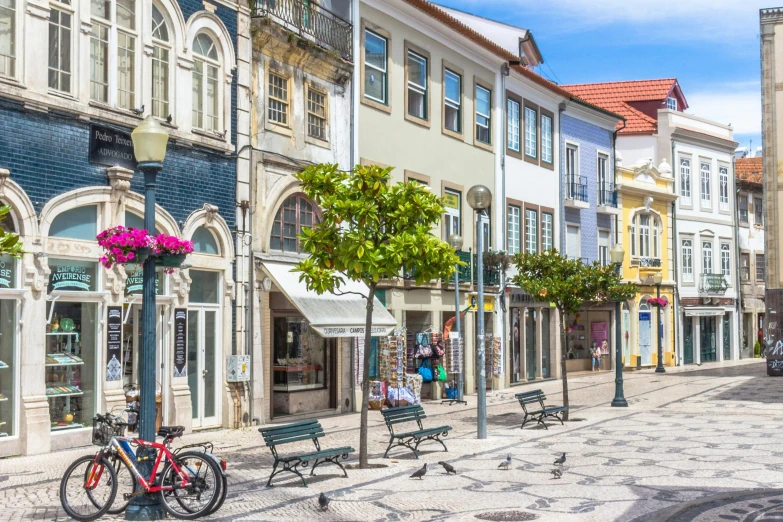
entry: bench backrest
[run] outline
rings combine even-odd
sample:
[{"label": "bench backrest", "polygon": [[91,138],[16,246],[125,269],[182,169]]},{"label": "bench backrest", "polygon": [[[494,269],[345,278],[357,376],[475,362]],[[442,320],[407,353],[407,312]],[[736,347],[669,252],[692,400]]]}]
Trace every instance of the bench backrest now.
[{"label": "bench backrest", "polygon": [[527,406],[531,405],[534,407],[544,407],[543,402],[545,400],[545,396],[542,390],[534,390],[517,394],[515,396],[524,410],[527,412]]},{"label": "bench backrest", "polygon": [[422,406],[420,405],[415,405],[386,409],[381,411],[389,431],[393,434],[394,430],[392,425],[410,422],[416,422],[420,429],[424,429],[420,420],[426,418],[426,414]]},{"label": "bench backrest", "polygon": [[259,430],[263,437],[266,444],[272,451],[276,455],[275,447],[284,444],[307,440],[312,440],[319,451],[321,449],[317,439],[325,435],[323,429],[318,420],[309,420],[280,426],[261,428]]}]

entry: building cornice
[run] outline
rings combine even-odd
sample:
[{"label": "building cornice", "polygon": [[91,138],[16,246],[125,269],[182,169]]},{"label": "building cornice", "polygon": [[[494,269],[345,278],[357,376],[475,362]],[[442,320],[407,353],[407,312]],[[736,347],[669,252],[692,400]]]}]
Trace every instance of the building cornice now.
[{"label": "building cornice", "polygon": [[729,154],[733,154],[739,144],[735,141],[679,127],[676,127],[672,133],[671,137],[675,140],[708,147],[721,149]]}]

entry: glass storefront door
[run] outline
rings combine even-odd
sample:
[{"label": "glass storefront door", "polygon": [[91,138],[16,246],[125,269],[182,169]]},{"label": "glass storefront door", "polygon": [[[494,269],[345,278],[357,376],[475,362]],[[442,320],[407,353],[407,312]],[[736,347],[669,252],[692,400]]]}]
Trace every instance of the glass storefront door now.
[{"label": "glass storefront door", "polygon": [[17,315],[17,301],[12,299],[0,299],[0,437],[13,436],[17,434],[16,418],[17,420],[18,388],[17,382],[19,367],[18,351],[16,347]]},{"label": "glass storefront door", "polygon": [[[138,387],[140,383],[140,360],[143,325],[141,304],[126,304],[123,309],[124,318],[123,331],[122,368],[123,384],[127,387]],[[156,335],[156,393],[161,394],[167,387],[166,379],[167,375],[162,369],[169,366],[164,364],[168,355],[168,316],[170,308],[168,304],[158,304],[156,314],[157,318]],[[166,418],[164,409],[162,418]],[[162,401],[164,408],[167,401]]]},{"label": "glass storefront door", "polygon": [[685,315],[683,323],[683,358],[684,364],[690,364],[694,363],[693,336],[693,318]]},{"label": "glass storefront door", "polygon": [[651,332],[652,318],[650,308],[646,303],[640,305],[638,317],[639,330],[638,335],[641,364],[643,366],[648,366],[652,364],[652,337]]},{"label": "glass storefront door", "polygon": [[187,320],[187,362],[188,380],[191,396],[193,427],[203,427],[219,425],[220,411],[221,355],[219,338],[221,338],[219,299],[220,293],[220,273],[190,269],[191,282],[190,297]]},{"label": "glass storefront door", "polygon": [[511,308],[511,364],[512,370],[510,376],[511,383],[518,383],[521,379],[521,369],[522,365],[521,354],[521,308]]},{"label": "glass storefront door", "polygon": [[730,318],[730,314],[726,313],[723,317],[722,321],[723,349],[723,359],[727,361],[731,359],[731,337]]},{"label": "glass storefront door", "polygon": [[550,308],[543,308],[541,311],[541,320],[542,324],[541,328],[542,336],[542,377],[546,379],[551,377],[550,360]]},{"label": "glass storefront door", "polygon": [[536,348],[537,340],[537,332],[538,310],[533,308],[525,309],[525,330],[526,376],[527,380],[535,380],[538,365]]},{"label": "glass storefront door", "polygon": [[717,321],[715,316],[710,317],[700,317],[700,354],[702,363],[706,362],[717,361],[717,329],[716,325]]}]

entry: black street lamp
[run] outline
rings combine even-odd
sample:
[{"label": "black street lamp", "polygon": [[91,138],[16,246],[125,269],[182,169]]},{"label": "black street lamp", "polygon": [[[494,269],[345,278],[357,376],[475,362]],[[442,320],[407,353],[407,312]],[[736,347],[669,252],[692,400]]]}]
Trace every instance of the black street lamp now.
[{"label": "black street lamp", "polygon": [[[658,373],[666,373],[663,364],[663,357],[661,337],[662,337],[661,318],[661,306],[657,306],[657,336],[658,340],[657,349],[657,366],[655,372]],[[658,272],[652,277],[657,288],[656,296],[660,300],[660,289],[663,278],[662,272]]]},{"label": "black street lamp", "polygon": [[[610,406],[617,407],[627,407],[628,404],[624,396],[623,381],[622,339],[621,324],[621,303],[617,300],[615,313],[616,327],[616,336],[615,369],[616,373],[615,384],[615,396]],[[609,253],[611,262],[615,265],[616,274],[620,275],[624,258],[625,252],[620,243],[616,242]]]},{"label": "black street lamp", "polygon": [[[143,263],[142,341],[140,355],[140,381],[139,436],[142,440],[154,442],[156,434],[156,327],[155,258],[149,254]],[[139,169],[144,173],[145,197],[144,228],[153,234],[155,229],[156,179],[165,158],[168,135],[167,131],[150,114],[131,134],[135,155]],[[126,520],[158,520],[164,518],[165,512],[159,502],[157,494],[151,495],[144,494],[133,497],[126,511]],[[154,459],[155,449],[140,446],[137,453],[138,467],[142,476],[147,477],[151,475]],[[137,483],[137,491],[142,487]]]}]

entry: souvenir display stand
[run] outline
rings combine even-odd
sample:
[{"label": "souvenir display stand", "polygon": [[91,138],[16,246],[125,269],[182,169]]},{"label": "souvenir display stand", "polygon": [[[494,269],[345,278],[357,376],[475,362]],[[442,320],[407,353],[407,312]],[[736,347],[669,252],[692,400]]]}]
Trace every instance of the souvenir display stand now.
[{"label": "souvenir display stand", "polygon": [[464,353],[462,340],[460,334],[454,334],[445,340],[445,366],[447,373],[451,376],[446,385],[446,393],[447,399],[443,400],[442,403],[455,404],[463,404],[467,405],[467,401],[463,400],[459,400],[459,376],[462,374],[464,361],[463,354]]}]

